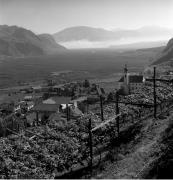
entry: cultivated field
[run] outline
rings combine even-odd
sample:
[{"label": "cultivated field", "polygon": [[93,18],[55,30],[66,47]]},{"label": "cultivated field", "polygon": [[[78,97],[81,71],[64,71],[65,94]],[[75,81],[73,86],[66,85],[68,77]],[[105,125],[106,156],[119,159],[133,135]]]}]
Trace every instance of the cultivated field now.
[{"label": "cultivated field", "polygon": [[142,51],[142,50],[133,51],[119,52],[109,49],[90,49],[86,50],[71,50],[65,53],[60,53],[56,55],[52,56],[37,57],[17,58],[10,58],[0,59],[0,84],[1,88],[6,87],[19,85],[23,85],[27,82],[36,82],[44,80],[51,77],[67,81],[84,79],[85,78],[101,78],[106,77],[110,78],[113,73],[116,77],[116,73],[122,72],[124,65],[128,63],[129,71],[142,71],[144,67],[148,65],[154,56],[155,58],[156,52],[149,50]]}]

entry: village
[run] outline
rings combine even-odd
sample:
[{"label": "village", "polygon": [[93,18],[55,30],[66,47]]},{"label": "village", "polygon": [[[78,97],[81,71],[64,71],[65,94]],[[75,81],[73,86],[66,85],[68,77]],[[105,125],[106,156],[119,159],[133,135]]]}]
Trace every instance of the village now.
[{"label": "village", "polygon": [[[100,100],[106,101],[115,99],[115,95],[116,91],[119,91],[119,94],[123,95],[124,99],[127,99],[131,96],[140,94],[144,93],[143,90],[147,88],[148,84],[152,88],[152,80],[145,81],[148,77],[147,78],[145,74],[129,73],[126,64],[124,70],[121,77],[118,82],[118,87],[113,91],[108,93],[104,91],[104,88],[100,88],[98,84],[92,84],[87,80],[79,82],[75,82],[63,84],[60,85],[50,80],[43,86],[40,85],[26,88],[22,88],[17,91],[11,92],[7,94],[5,98],[0,101],[0,110],[1,126],[6,127],[4,133],[9,133],[7,129],[14,131],[18,131],[27,127],[36,126],[44,124],[52,119],[56,119],[63,118],[67,120],[78,118],[90,111],[92,111],[99,115],[100,115],[99,104]],[[170,80],[172,76],[172,72],[167,72],[159,76],[165,79]],[[141,101],[145,98],[141,96]],[[1,134],[1,136],[5,136],[5,134]],[[147,98],[144,100],[147,101]],[[93,110],[98,109],[95,111]],[[135,101],[135,99],[132,100]],[[97,108],[94,107],[97,106]]]},{"label": "village", "polygon": [[[167,72],[156,77],[157,83],[156,93],[158,97],[153,97],[153,73],[150,77],[140,73],[130,73],[125,65],[122,75],[118,83],[118,88],[108,93],[104,91],[104,88],[100,87],[96,84],[91,84],[89,80],[62,84],[57,84],[51,80],[47,82],[44,86],[35,86],[26,88],[22,88],[17,91],[7,93],[5,99],[1,99],[0,110],[0,130],[1,128],[0,136],[6,139],[0,143],[4,148],[4,153],[7,153],[7,157],[11,159],[9,168],[8,173],[15,177],[25,177],[50,178],[63,177],[60,175],[78,165],[81,169],[81,164],[86,158],[90,157],[88,147],[88,122],[91,128],[89,132],[95,133],[93,138],[94,146],[102,145],[101,148],[107,149],[112,142],[117,142],[116,138],[123,129],[134,125],[134,122],[138,122],[140,118],[144,118],[150,116],[157,115],[157,118],[165,118],[157,113],[164,111],[172,102],[173,97],[172,77],[172,72]],[[18,161],[14,163],[9,144],[18,143],[15,148],[19,155],[15,155]],[[18,169],[16,176],[14,176],[15,169]],[[40,156],[44,157],[42,161],[39,160]],[[18,162],[22,163],[22,166],[16,163]],[[52,166],[50,171],[48,166]],[[37,174],[34,169],[37,169]],[[27,153],[30,154],[29,158]],[[24,166],[26,169],[21,168]],[[157,103],[155,107],[155,102]]]},{"label": "village", "polygon": [[[8,130],[14,131],[18,131],[27,127],[36,126],[44,124],[52,119],[57,119],[62,118],[68,120],[78,118],[91,111],[101,116],[98,104],[102,100],[106,101],[115,99],[114,95],[117,91],[126,99],[131,96],[138,95],[140,91],[141,95],[144,89],[148,86],[152,87],[152,80],[145,81],[148,77],[147,78],[145,74],[129,73],[126,64],[123,71],[122,76],[118,82],[118,88],[115,88],[115,90],[109,93],[105,93],[104,88],[100,88],[98,84],[92,84],[87,80],[79,82],[75,82],[63,84],[57,84],[51,80],[50,80],[43,86],[40,85],[26,88],[22,88],[17,91],[12,92],[8,93],[5,98],[1,100],[0,109],[1,126],[6,130],[1,132],[9,134]],[[172,72],[167,72],[159,76],[165,79],[170,80],[172,77]],[[1,134],[1,136],[5,136],[7,134]],[[132,100],[135,101],[135,99]],[[144,100],[147,101],[147,99]],[[94,107],[97,106],[97,108]]]}]

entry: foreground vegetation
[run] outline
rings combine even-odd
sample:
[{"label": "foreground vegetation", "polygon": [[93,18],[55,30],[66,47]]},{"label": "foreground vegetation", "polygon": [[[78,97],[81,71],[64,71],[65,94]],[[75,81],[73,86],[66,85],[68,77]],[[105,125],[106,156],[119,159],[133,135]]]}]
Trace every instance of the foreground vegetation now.
[{"label": "foreground vegetation", "polygon": [[[92,129],[102,122],[101,121],[100,114],[98,113],[99,107],[97,104],[96,107],[91,109],[90,113],[84,115],[77,119],[72,119],[68,121],[59,118],[52,120],[45,125],[41,125],[36,127],[31,127],[19,133],[13,132],[13,135],[6,137],[0,138],[0,146],[1,150],[0,157],[1,168],[0,173],[0,178],[55,178],[58,173],[61,173],[71,169],[78,163],[82,164],[83,160],[89,160],[89,143],[88,139],[89,131],[89,119],[92,119]],[[152,109],[148,109],[142,106],[135,106],[131,104],[126,105],[122,103],[123,104],[119,104],[121,116],[120,117],[120,130],[122,131],[121,127],[127,127],[130,121],[133,125],[134,121],[141,121],[143,117],[152,113]],[[117,136],[117,126],[116,121],[112,121],[94,133],[93,145],[96,146],[100,144],[109,146]],[[121,96],[120,100],[125,103],[137,103],[148,104],[153,105],[153,100],[152,85],[148,84],[142,88],[140,92],[136,92],[136,94],[130,95],[125,97]],[[173,98],[173,88],[163,83],[157,83],[157,102],[162,105],[165,101],[170,103]],[[110,118],[114,118],[116,114],[115,108],[115,104],[108,101],[104,105],[104,120],[106,121]],[[111,98],[116,101],[114,92],[112,92]],[[165,109],[165,106],[161,107]]]}]

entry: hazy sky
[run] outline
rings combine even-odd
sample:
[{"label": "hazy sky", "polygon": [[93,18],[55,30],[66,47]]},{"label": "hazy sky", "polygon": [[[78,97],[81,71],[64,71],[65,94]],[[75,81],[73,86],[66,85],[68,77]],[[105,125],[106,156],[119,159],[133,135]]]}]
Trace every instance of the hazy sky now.
[{"label": "hazy sky", "polygon": [[54,33],[67,27],[74,26],[82,25],[96,27],[100,27],[108,29],[124,28],[128,28],[130,29],[148,25],[156,25],[173,28],[173,0],[0,0],[0,24],[16,25],[24,27],[32,30],[37,33]]}]

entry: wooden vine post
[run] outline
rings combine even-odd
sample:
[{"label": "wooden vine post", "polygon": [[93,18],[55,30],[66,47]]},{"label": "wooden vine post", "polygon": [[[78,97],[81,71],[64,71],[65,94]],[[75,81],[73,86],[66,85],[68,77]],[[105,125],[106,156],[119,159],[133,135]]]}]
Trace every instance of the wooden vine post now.
[{"label": "wooden vine post", "polygon": [[89,120],[89,142],[90,156],[90,163],[89,167],[90,165],[90,171],[92,177],[92,173],[93,161],[93,148],[92,135],[92,130],[91,117]]},{"label": "wooden vine post", "polygon": [[157,112],[156,107],[157,109],[156,105],[157,107],[156,103],[157,105],[156,98],[156,67],[154,67],[154,71],[153,82],[153,91],[154,105],[154,118],[156,118],[156,114]]},{"label": "wooden vine post", "polygon": [[101,114],[101,120],[104,121],[103,106],[103,98],[101,94],[100,96],[100,102]]},{"label": "wooden vine post", "polygon": [[35,126],[38,126],[39,119],[39,115],[37,111],[36,114],[36,122]]},{"label": "wooden vine post", "polygon": [[[120,114],[119,113],[119,103],[118,105],[119,98],[119,94],[120,93],[116,92],[116,115]],[[117,121],[116,119],[117,125],[117,129],[118,139],[119,137],[119,116],[116,117]]]},{"label": "wooden vine post", "polygon": [[69,107],[68,105],[68,119],[70,122],[71,114],[70,105]]},{"label": "wooden vine post", "polygon": [[86,112],[88,115],[89,109],[89,104],[88,99],[87,97],[86,104]]},{"label": "wooden vine post", "polygon": [[69,121],[69,115],[68,104],[66,104],[66,111],[67,121]]}]

